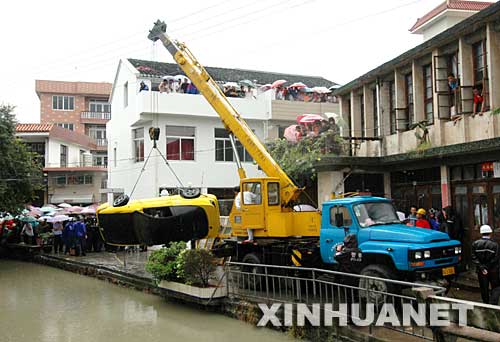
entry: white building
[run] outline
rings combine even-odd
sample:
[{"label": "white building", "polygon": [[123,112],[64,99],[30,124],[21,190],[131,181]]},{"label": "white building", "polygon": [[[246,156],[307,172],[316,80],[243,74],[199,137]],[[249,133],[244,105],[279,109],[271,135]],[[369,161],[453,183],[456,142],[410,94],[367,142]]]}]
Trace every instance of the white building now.
[{"label": "white building", "polygon": [[[115,78],[110,99],[112,111],[111,119],[107,126],[109,163],[108,164],[108,191],[116,193],[123,192],[130,195],[142,169],[144,169],[132,197],[139,198],[158,196],[162,188],[173,189],[180,185],[157,151],[153,150],[146,167],[145,163],[152,148],[152,142],[148,136],[149,127],[159,127],[161,131],[158,146],[159,151],[164,155],[184,186],[189,184],[221,197],[229,197],[233,195],[230,189],[240,183],[228,137],[218,116],[202,95],[175,93],[160,93],[156,90],[163,76],[169,75],[174,76],[182,73],[176,64],[126,59],[120,61]],[[268,141],[276,138],[282,133],[284,128],[294,123],[297,115],[305,113],[339,112],[337,103],[321,103],[275,100],[273,91],[269,91],[253,97],[239,98],[229,98],[231,102],[262,141]],[[301,81],[310,86],[331,86],[335,84],[321,77],[278,74],[246,70],[215,68],[206,69],[219,82],[236,82],[246,79],[262,84],[271,83],[278,79],[285,79],[291,82]],[[249,155],[240,148],[240,156],[249,177],[262,175]],[[139,91],[141,81],[145,82],[152,91]]]},{"label": "white building", "polygon": [[417,20],[410,30],[411,34],[422,34],[425,41],[454,26],[463,20],[484,9],[494,3],[489,1],[465,0],[446,0]]},{"label": "white building", "polygon": [[95,142],[88,136],[60,127],[55,124],[16,124],[16,136],[24,141],[30,151],[38,154],[38,160],[43,168],[46,186],[44,190],[39,194],[39,200],[36,204],[50,203],[57,204],[64,202],[79,205],[88,205],[102,201],[101,189],[106,187],[106,179],[107,175],[105,166],[93,164],[91,151],[96,148]]}]

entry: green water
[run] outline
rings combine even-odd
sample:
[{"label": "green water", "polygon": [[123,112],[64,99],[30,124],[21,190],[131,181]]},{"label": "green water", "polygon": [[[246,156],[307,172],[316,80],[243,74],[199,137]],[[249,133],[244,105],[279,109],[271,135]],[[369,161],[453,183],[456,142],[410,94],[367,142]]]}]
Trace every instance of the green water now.
[{"label": "green water", "polygon": [[282,333],[256,327],[215,313],[211,313],[167,302],[159,297],[120,287],[95,279],[40,265],[11,261],[0,260],[0,342],[7,342],[88,342],[110,342],[191,341],[243,342],[290,341],[290,337]]}]

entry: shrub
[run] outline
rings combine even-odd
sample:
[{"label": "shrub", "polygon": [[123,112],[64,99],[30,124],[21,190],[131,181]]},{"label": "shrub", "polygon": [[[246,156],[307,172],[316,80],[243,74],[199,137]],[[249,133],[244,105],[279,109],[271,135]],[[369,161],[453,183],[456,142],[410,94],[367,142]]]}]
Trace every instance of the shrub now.
[{"label": "shrub", "polygon": [[215,260],[211,252],[205,249],[193,249],[184,251],[179,255],[178,272],[178,276],[185,279],[186,284],[203,287],[207,287],[210,279],[213,279],[216,267]]},{"label": "shrub", "polygon": [[178,266],[178,257],[186,248],[186,242],[171,242],[168,247],[164,247],[151,253],[146,264],[146,270],[152,274],[156,282],[163,280],[178,281],[179,279],[177,272]]}]

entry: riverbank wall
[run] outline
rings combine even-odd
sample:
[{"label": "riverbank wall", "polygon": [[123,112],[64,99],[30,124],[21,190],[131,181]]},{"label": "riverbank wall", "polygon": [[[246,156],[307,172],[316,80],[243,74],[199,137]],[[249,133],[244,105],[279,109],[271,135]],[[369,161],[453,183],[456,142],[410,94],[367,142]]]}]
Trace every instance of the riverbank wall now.
[{"label": "riverbank wall", "polygon": [[[191,306],[203,310],[207,310],[228,316],[256,326],[262,316],[262,312],[257,304],[235,298],[226,297],[220,298],[198,298],[164,288],[157,285],[152,278],[141,276],[128,272],[115,269],[116,268],[78,260],[69,260],[63,257],[43,254],[38,254],[28,258],[23,258],[24,261],[31,261],[43,265],[52,267],[109,282],[115,285],[129,288],[146,293],[159,296],[168,301]],[[391,340],[371,336],[353,327],[342,327],[335,325],[328,327],[299,327],[295,326],[278,328],[268,327],[273,329],[277,329],[295,338],[313,341],[342,341],[382,342]]]}]

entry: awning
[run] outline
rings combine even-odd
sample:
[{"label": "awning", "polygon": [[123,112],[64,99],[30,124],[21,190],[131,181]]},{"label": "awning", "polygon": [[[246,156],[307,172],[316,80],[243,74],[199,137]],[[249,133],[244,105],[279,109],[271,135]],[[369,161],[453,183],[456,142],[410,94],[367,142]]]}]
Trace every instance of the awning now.
[{"label": "awning", "polygon": [[94,203],[94,198],[93,194],[85,195],[71,195],[67,194],[69,195],[52,195],[49,202],[52,204],[66,203],[73,204],[89,204]]}]

